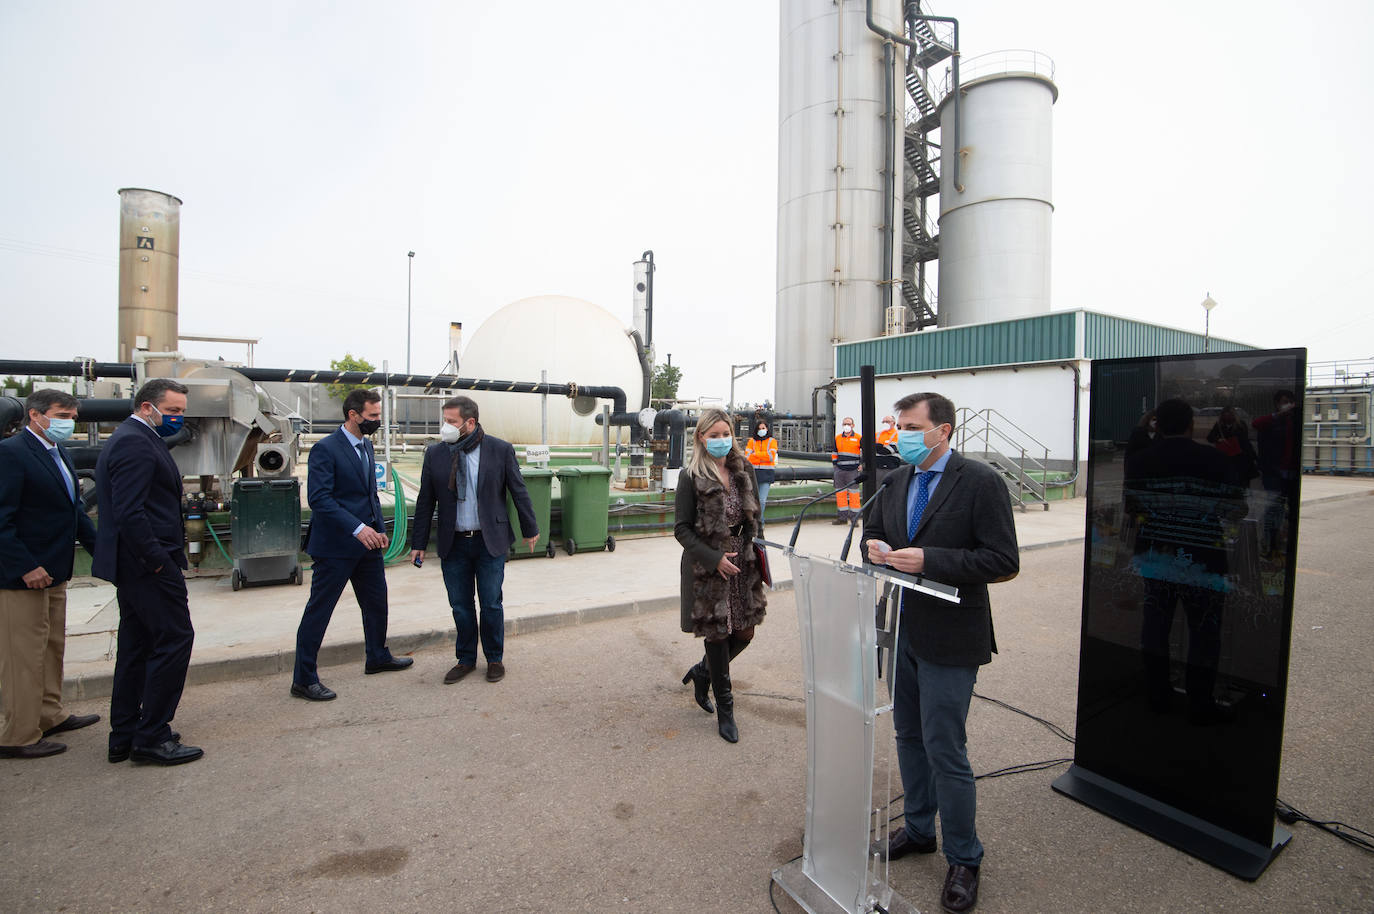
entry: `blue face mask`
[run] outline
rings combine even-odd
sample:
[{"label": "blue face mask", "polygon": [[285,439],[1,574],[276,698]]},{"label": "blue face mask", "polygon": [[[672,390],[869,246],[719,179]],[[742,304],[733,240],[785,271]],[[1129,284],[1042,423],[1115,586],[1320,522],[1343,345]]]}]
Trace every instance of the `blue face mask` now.
[{"label": "blue face mask", "polygon": [[184,416],[180,415],[171,415],[163,414],[154,406],[154,411],[158,414],[161,419],[161,424],[153,428],[158,435],[164,438],[168,438],[174,436],[182,429],[184,422]]},{"label": "blue face mask", "polygon": [[75,428],[75,419],[48,418],[48,426],[45,431],[46,437],[55,442],[64,441],[70,438]]},{"label": "blue face mask", "polygon": [[927,432],[904,430],[898,430],[897,448],[900,456],[905,462],[917,467],[928,458],[932,449],[926,445],[925,439]]},{"label": "blue face mask", "polygon": [[705,440],[706,449],[709,455],[717,459],[725,457],[730,452],[732,445],[732,439],[728,438],[713,438]]}]

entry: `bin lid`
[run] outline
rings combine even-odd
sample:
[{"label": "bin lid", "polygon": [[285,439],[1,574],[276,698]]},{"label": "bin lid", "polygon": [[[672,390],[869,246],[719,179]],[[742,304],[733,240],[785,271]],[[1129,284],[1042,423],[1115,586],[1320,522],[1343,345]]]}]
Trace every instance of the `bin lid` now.
[{"label": "bin lid", "polygon": [[549,478],[554,475],[554,471],[543,467],[525,466],[520,466],[521,477],[526,479],[535,478]]},{"label": "bin lid", "polygon": [[597,465],[574,465],[557,468],[557,475],[560,479],[565,478],[591,477],[598,476],[611,476],[611,469]]}]

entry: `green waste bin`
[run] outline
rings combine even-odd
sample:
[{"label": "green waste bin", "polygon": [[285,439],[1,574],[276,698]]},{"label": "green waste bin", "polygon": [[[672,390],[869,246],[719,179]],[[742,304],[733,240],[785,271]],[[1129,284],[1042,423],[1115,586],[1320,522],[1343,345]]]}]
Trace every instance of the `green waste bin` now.
[{"label": "green waste bin", "polygon": [[552,558],[554,554],[554,548],[550,538],[551,526],[552,479],[555,473],[545,467],[521,467],[522,478],[529,494],[539,531],[539,538],[532,553],[526,546],[523,539],[523,533],[513,500],[507,495],[508,513],[512,530],[516,538],[508,554],[508,558],[524,558],[543,555]]},{"label": "green waste bin", "polygon": [[231,493],[231,541],[234,553],[231,583],[235,591],[246,585],[285,583],[301,584],[302,574],[298,561],[301,542],[300,480],[291,478],[270,480],[252,479],[235,479]]},{"label": "green waste bin", "polygon": [[562,496],[562,531],[567,554],[572,555],[579,551],[614,551],[615,545],[613,537],[608,536],[609,491],[611,471],[607,468],[595,465],[563,466],[557,470]]}]

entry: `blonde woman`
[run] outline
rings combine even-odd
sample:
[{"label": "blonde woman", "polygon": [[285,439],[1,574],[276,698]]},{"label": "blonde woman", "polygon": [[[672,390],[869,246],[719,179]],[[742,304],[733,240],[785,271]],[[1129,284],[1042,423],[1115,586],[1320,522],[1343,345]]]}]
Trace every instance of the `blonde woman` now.
[{"label": "blonde woman", "polygon": [[[766,598],[760,569],[751,543],[759,527],[760,509],[755,471],[735,444],[726,412],[715,408],[704,411],[696,425],[693,456],[678,485],[675,503],[675,536],[684,549],[681,565],[681,628],[705,640],[705,657],[685,674],[683,684],[694,683],[696,702],[708,713],[716,711],[719,735],[732,744],[738,741],[729,671],[730,662],[753,640],[754,628],[765,616]],[[707,688],[716,693],[714,710]]]}]

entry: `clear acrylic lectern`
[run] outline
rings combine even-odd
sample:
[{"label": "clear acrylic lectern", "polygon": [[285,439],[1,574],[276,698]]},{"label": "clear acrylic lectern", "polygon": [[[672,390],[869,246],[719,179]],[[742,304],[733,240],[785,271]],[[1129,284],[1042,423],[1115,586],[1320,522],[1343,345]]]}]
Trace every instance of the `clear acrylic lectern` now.
[{"label": "clear acrylic lectern", "polygon": [[[844,563],[759,540],[761,544],[782,550],[790,561],[798,609],[807,713],[807,787],[805,832],[802,857],[773,871],[772,879],[810,914],[867,914],[880,910],[893,914],[918,911],[888,887],[886,855],[874,851],[887,845],[888,801],[874,802],[875,725],[879,714],[890,712],[894,667],[891,650],[900,634],[898,607],[902,590],[915,590],[958,604],[957,589],[888,569]],[[880,662],[889,684],[881,707],[877,684]],[[880,648],[886,648],[888,661],[879,661]],[[890,612],[884,605],[894,595]]]}]

